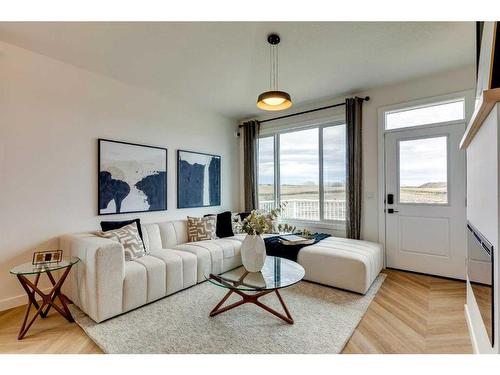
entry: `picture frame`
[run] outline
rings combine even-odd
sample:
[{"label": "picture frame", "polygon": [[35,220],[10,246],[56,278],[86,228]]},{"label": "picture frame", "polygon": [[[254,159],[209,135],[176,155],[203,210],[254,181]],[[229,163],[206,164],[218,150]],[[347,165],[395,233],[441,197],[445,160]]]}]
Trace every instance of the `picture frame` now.
[{"label": "picture frame", "polygon": [[62,259],[63,251],[61,250],[51,250],[47,251],[42,251],[34,252],[32,260],[32,265],[37,266],[41,266],[43,265],[59,263]]},{"label": "picture frame", "polygon": [[167,210],[168,188],[167,184],[168,178],[168,149],[163,147],[98,138],[98,182],[97,191],[98,197],[97,208],[99,216],[132,213],[163,211]]},{"label": "picture frame", "polygon": [[177,208],[193,208],[221,206],[221,156],[207,153],[179,149],[177,152]]}]

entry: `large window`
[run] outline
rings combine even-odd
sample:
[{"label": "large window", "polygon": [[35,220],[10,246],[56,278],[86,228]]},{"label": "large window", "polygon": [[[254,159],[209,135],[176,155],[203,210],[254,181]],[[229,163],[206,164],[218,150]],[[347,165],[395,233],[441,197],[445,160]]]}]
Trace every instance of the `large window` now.
[{"label": "large window", "polygon": [[283,217],[294,220],[317,221],[345,221],[346,135],[344,124],[313,127],[303,130],[281,132],[274,135],[260,138],[259,143],[258,188],[259,208],[267,210],[277,206],[278,202],[287,203]]}]

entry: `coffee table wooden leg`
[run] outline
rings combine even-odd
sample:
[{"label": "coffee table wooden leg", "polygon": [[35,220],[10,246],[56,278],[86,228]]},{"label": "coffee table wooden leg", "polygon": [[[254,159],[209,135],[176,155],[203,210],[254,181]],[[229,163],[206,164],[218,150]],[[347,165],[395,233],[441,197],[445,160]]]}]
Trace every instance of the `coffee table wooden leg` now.
[{"label": "coffee table wooden leg", "polygon": [[220,305],[219,303],[210,313],[211,318],[212,317],[232,309],[248,302],[248,301],[247,301],[243,299],[239,301],[219,309]]},{"label": "coffee table wooden leg", "polygon": [[[285,303],[278,290],[274,290],[280,302],[280,303],[284,310],[286,315],[280,313],[259,301],[258,298],[273,292],[271,291],[263,291],[253,295],[247,294],[241,291],[237,290],[230,290],[218,304],[214,308],[209,315],[212,317],[237,307],[246,303],[252,303],[290,324],[294,324],[294,321]],[[232,293],[236,293],[243,298],[239,301],[229,305],[221,308],[223,304],[229,297]]]}]

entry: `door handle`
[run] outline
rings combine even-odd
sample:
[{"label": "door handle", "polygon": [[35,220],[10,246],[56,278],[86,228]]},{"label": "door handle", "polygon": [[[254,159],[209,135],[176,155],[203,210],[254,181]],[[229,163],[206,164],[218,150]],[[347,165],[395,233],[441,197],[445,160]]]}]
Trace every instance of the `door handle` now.
[{"label": "door handle", "polygon": [[390,208],[389,207],[388,212],[390,214],[397,213],[400,211]]}]

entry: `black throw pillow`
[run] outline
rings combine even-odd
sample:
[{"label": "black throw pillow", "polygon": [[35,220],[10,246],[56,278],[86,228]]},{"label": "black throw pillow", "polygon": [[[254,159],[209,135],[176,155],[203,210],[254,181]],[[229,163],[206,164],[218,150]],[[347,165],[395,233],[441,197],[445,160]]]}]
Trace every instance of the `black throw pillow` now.
[{"label": "black throw pillow", "polygon": [[218,238],[221,238],[234,236],[232,225],[232,215],[230,211],[227,211],[217,215],[211,214],[204,215],[205,217],[210,216],[216,216],[216,234]]},{"label": "black throw pillow", "polygon": [[142,232],[141,228],[140,219],[139,218],[135,219],[122,221],[101,221],[101,223],[100,223],[102,231],[106,232],[106,231],[118,229],[135,222],[137,225],[139,235],[144,244]]},{"label": "black throw pillow", "polygon": [[217,215],[216,233],[219,238],[229,237],[234,236],[234,234],[232,226],[232,215],[230,211],[226,211]]},{"label": "black throw pillow", "polygon": [[246,219],[251,213],[252,212],[242,212],[238,214],[240,217],[242,221]]}]

